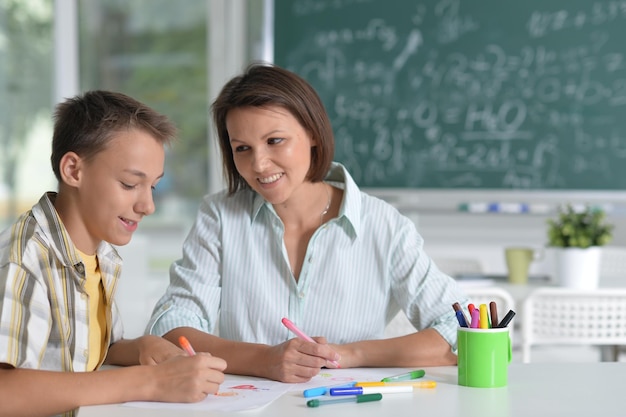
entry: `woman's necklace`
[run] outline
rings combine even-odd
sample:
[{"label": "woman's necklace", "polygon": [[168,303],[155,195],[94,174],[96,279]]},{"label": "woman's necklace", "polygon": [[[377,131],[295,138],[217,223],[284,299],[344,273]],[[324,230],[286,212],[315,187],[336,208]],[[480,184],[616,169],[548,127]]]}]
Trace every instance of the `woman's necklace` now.
[{"label": "woman's necklace", "polygon": [[322,212],[321,211],[320,218],[320,225],[321,227],[324,221],[324,217],[328,212],[330,208],[331,204],[331,194],[329,190],[329,188],[326,183],[322,182],[326,191],[328,199],[327,204]]}]

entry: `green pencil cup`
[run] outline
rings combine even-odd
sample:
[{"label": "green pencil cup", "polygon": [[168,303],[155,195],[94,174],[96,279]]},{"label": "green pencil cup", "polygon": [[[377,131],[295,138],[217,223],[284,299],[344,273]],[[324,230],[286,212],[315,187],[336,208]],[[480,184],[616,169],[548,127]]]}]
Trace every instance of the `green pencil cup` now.
[{"label": "green pencil cup", "polygon": [[512,356],[511,343],[508,328],[496,328],[484,329],[464,328],[460,327],[457,332],[458,342],[458,383],[463,386],[481,388],[503,387],[507,385],[508,379],[508,367]]}]

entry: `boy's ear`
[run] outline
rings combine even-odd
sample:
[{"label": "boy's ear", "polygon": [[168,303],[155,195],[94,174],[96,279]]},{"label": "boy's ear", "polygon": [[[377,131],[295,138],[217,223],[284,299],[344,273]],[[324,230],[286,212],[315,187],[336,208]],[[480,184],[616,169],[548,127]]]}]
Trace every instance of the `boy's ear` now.
[{"label": "boy's ear", "polygon": [[82,159],[74,152],[69,152],[64,154],[60,161],[59,168],[61,178],[63,182],[71,186],[79,186],[81,179],[81,170],[83,163]]}]

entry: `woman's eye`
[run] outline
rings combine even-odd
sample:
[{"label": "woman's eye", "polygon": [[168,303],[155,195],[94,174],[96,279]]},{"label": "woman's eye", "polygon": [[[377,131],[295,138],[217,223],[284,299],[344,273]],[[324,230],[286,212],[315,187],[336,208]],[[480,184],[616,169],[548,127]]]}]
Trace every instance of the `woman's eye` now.
[{"label": "woman's eye", "polygon": [[235,152],[242,152],[250,148],[248,146],[244,146],[243,145],[235,147]]},{"label": "woman's eye", "polygon": [[123,188],[129,190],[133,189],[136,187],[133,185],[127,184],[123,182],[121,182]]},{"label": "woman's eye", "polygon": [[268,140],[268,144],[276,144],[281,142],[285,139],[281,138],[271,138]]}]

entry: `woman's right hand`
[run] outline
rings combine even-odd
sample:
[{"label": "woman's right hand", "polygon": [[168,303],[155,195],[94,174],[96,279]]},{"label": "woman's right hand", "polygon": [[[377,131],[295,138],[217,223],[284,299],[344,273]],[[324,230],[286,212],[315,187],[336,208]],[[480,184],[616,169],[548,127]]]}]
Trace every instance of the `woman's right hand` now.
[{"label": "woman's right hand", "polygon": [[266,359],[268,378],[283,382],[292,383],[307,382],[313,377],[317,375],[322,367],[333,368],[332,361],[339,361],[340,357],[326,342],[325,338],[320,337],[314,339],[317,343],[310,342],[296,338],[291,339],[279,345],[270,347]]}]

